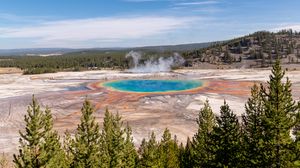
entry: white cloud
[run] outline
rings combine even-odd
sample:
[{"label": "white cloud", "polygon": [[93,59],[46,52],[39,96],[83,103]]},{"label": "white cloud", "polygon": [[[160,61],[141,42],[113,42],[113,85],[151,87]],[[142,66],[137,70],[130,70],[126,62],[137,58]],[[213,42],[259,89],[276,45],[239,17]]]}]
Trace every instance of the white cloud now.
[{"label": "white cloud", "polygon": [[175,5],[180,6],[185,6],[200,5],[210,5],[220,3],[217,1],[212,0],[208,1],[201,1],[187,2],[180,2],[175,4]]},{"label": "white cloud", "polygon": [[300,23],[297,23],[293,24],[282,24],[282,25],[275,28],[271,29],[271,31],[278,31],[288,29],[292,29],[294,31],[300,31]]},{"label": "white cloud", "polygon": [[145,17],[119,17],[97,18],[69,20],[46,22],[33,26],[29,26],[14,28],[10,28],[0,27],[0,38],[20,38],[37,39],[36,43],[48,44],[57,43],[58,40],[60,44],[64,42],[73,43],[77,43],[87,41],[113,41],[131,39],[141,38],[149,36],[152,36],[186,27],[193,21],[197,18],[188,17],[164,17],[149,16]]},{"label": "white cloud", "polygon": [[197,12],[210,13],[216,13],[224,11],[223,10],[219,8],[213,7],[208,7],[206,8],[198,8],[192,9],[193,12]]}]

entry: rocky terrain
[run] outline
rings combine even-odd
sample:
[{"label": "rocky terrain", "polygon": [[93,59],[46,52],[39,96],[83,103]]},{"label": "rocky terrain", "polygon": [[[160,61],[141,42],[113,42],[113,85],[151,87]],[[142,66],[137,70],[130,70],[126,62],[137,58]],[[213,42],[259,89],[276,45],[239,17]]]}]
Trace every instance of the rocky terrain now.
[{"label": "rocky terrain", "polygon": [[257,32],[246,36],[222,42],[217,42],[209,47],[191,51],[183,52],[183,56],[187,59],[186,66],[197,68],[215,68],[219,69],[238,68],[254,68],[269,67],[276,58],[280,58],[282,63],[287,65],[291,69],[299,69],[300,59],[300,34],[291,30],[283,30],[275,33],[264,31]]}]

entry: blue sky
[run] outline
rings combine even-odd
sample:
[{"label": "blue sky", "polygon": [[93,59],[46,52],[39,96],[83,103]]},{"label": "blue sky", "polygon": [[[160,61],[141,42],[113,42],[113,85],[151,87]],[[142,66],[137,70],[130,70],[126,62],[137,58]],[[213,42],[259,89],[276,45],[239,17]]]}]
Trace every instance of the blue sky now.
[{"label": "blue sky", "polygon": [[180,44],[185,43],[206,42],[220,40],[224,40],[262,30],[276,31],[285,28],[292,28],[296,30],[300,30],[300,12],[299,8],[300,4],[300,0],[175,0],[49,0],[45,1],[37,0],[2,0],[0,7],[0,49],[19,48],[31,48],[58,47],[79,48],[102,47],[124,47],[154,45]]}]

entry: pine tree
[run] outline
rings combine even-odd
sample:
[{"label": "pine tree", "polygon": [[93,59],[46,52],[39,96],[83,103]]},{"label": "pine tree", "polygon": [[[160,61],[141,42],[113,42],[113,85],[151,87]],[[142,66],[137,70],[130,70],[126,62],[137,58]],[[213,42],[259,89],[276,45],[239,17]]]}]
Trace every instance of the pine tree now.
[{"label": "pine tree", "polygon": [[[180,163],[181,167],[186,168],[190,168],[194,166],[195,164],[193,158],[193,152],[194,152],[193,150],[192,143],[189,137],[188,136],[185,148],[183,148],[183,146],[180,147],[180,153],[181,153],[180,155],[181,159],[180,159],[182,163],[181,164]],[[182,149],[184,149],[184,150],[182,153]]]},{"label": "pine tree", "polygon": [[[43,147],[45,151],[47,151],[47,153],[45,155],[45,157],[49,159],[49,160],[46,166],[47,167],[60,167],[65,168],[70,167],[70,163],[67,159],[67,157],[65,151],[63,150],[61,145],[59,136],[57,132],[52,132],[54,133],[50,133],[45,140],[45,143]],[[51,157],[54,159],[50,159]]]},{"label": "pine tree", "polygon": [[199,115],[197,120],[198,128],[198,132],[194,135],[193,140],[193,160],[195,164],[194,167],[208,167],[208,163],[212,160],[213,156],[211,149],[209,148],[213,147],[210,145],[212,142],[211,132],[216,125],[216,122],[214,114],[209,104],[208,100],[204,103],[204,107],[200,110]]},{"label": "pine tree", "polygon": [[170,130],[166,128],[163,134],[162,139],[159,146],[160,159],[162,164],[162,167],[167,168],[178,168],[180,167],[179,158],[179,152],[178,145],[176,141],[176,139],[172,139],[171,136]]},{"label": "pine tree", "polygon": [[114,115],[107,110],[106,110],[104,119],[103,128],[101,135],[100,149],[102,152],[101,161],[102,159],[101,167],[135,167],[137,158],[137,155],[135,151],[133,142],[132,141],[131,131],[130,127],[123,128],[123,123],[121,120],[121,118],[118,113]]},{"label": "pine tree", "polygon": [[264,55],[262,50],[260,50],[261,60],[261,66],[263,69],[266,65],[266,59]]},{"label": "pine tree", "polygon": [[72,146],[71,148],[73,142],[72,142],[73,140],[71,136],[71,135],[67,129],[63,138],[63,142],[62,145],[63,143],[62,147],[65,153],[65,159],[66,157],[65,162],[66,162],[65,164],[70,166],[68,167],[71,167],[74,157],[74,156],[72,152],[73,151]]},{"label": "pine tree", "polygon": [[210,165],[213,165],[213,167],[239,167],[241,155],[240,148],[240,128],[238,120],[236,116],[231,109],[230,109],[228,104],[224,101],[224,105],[222,106],[221,107],[220,115],[217,119],[217,125],[214,129],[212,133],[213,134],[214,146],[215,150],[214,151],[215,158],[211,161]]},{"label": "pine tree", "polygon": [[138,167],[143,168],[149,167],[154,168],[158,168],[162,167],[161,163],[160,162],[160,158],[158,146],[159,146],[158,141],[157,143],[156,138],[154,132],[152,132],[150,138],[148,142],[144,139],[142,141],[141,145],[139,149],[140,159],[138,165]]},{"label": "pine tree", "polygon": [[96,123],[94,115],[93,117],[94,110],[91,104],[88,100],[85,100],[85,101],[81,110],[82,115],[80,121],[80,123],[77,128],[77,132],[75,134],[75,138],[76,139],[72,140],[70,152],[71,151],[73,155],[73,161],[71,167],[88,168],[99,167],[100,154],[99,147],[99,142],[100,136],[99,125]]},{"label": "pine tree", "polygon": [[185,146],[184,148],[183,143],[180,143],[179,148],[179,156],[180,168],[184,168],[185,166],[185,157],[184,159],[185,151]]},{"label": "pine tree", "polygon": [[129,168],[133,168],[136,167],[138,160],[138,156],[134,146],[132,135],[132,131],[128,124],[125,130],[126,135],[124,151],[124,160],[123,160],[125,167]]},{"label": "pine tree", "polygon": [[292,157],[292,152],[290,149],[292,145],[292,139],[290,135],[290,132],[295,125],[295,115],[298,107],[292,97],[291,90],[291,83],[288,77],[285,83],[282,82],[285,72],[281,68],[279,60],[277,60],[272,69],[272,75],[270,75],[270,80],[267,85],[267,89],[261,85],[261,95],[263,99],[264,112],[265,114],[262,122],[263,126],[264,138],[264,147],[266,166],[269,167],[289,167],[291,163]]},{"label": "pine tree", "polygon": [[[60,142],[60,137],[57,132],[58,131],[52,131],[53,127],[53,122],[52,115],[50,110],[46,108],[45,113],[46,120],[45,118],[46,125],[45,129],[47,130],[46,132],[46,136],[44,145],[42,146],[45,151],[47,151],[44,156],[44,157],[48,158],[49,160],[46,167],[68,167],[70,166],[69,162],[66,161],[66,154]],[[49,158],[53,157],[53,159],[51,159]]]},{"label": "pine tree", "polygon": [[252,87],[251,92],[251,96],[248,100],[245,106],[245,110],[246,112],[243,116],[242,114],[243,124],[243,145],[245,160],[244,164],[248,166],[249,167],[263,167],[263,163],[264,157],[262,152],[263,148],[262,149],[263,138],[262,119],[264,116],[264,109],[259,87],[256,84]]},{"label": "pine tree", "polygon": [[107,158],[107,163],[109,167],[118,167],[122,165],[123,156],[122,149],[124,149],[124,144],[125,140],[123,136],[124,132],[122,128],[122,124],[120,116],[118,114],[115,116],[106,109],[104,121],[103,126],[103,130],[101,136],[102,139],[101,142],[106,152]]},{"label": "pine tree", "polygon": [[269,64],[272,65],[273,60],[273,56],[272,51],[273,50],[269,49],[269,54],[268,52],[269,60]]},{"label": "pine tree", "polygon": [[25,167],[33,167],[37,168],[44,167],[53,167],[55,164],[55,167],[67,167],[64,161],[65,157],[64,151],[62,150],[61,145],[59,141],[60,138],[56,132],[52,130],[53,126],[53,122],[51,113],[50,108],[46,107],[45,111],[40,110],[40,107],[33,95],[32,102],[29,107],[28,105],[27,115],[25,115],[25,121],[26,125],[25,129],[25,133],[20,132],[20,144],[19,155],[14,155],[14,162],[16,167],[24,168]]},{"label": "pine tree", "polygon": [[294,157],[294,158],[293,162],[296,167],[300,167],[300,102],[298,102],[298,110],[296,114],[296,122],[295,126],[293,130],[293,134],[295,138],[293,145]]}]

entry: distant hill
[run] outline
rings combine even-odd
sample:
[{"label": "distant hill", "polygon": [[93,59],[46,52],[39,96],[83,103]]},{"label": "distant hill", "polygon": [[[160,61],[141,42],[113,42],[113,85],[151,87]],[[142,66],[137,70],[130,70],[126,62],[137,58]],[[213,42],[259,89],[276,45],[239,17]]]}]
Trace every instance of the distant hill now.
[{"label": "distant hill", "polygon": [[234,68],[250,68],[267,67],[271,65],[277,57],[279,58],[283,64],[300,64],[300,33],[289,30],[283,30],[276,33],[266,31],[262,31],[258,32],[245,36],[222,42],[216,43],[208,47],[196,49],[196,50],[187,51],[182,54],[187,61],[187,66],[198,68],[207,68],[208,65],[211,68]]},{"label": "distant hill", "polygon": [[208,47],[215,43],[216,42],[209,42],[205,43],[197,43],[185,44],[173,45],[155,46],[149,46],[141,47],[131,48],[129,49],[136,50],[143,50],[156,51],[160,52],[169,51],[174,51],[181,52],[185,51],[194,50],[196,49]]},{"label": "distant hill", "polygon": [[100,52],[107,51],[121,51],[138,50],[156,52],[174,51],[181,52],[186,51],[193,50],[210,46],[210,45],[214,43],[194,43],[190,44],[169,45],[159,46],[152,46],[138,47],[118,48],[80,48],[76,49],[66,48],[38,48],[18,49],[0,49],[0,56],[45,56],[50,55],[48,56],[55,55],[61,55],[69,53],[81,52],[86,51],[102,51]]},{"label": "distant hill", "polygon": [[26,49],[0,49],[0,56],[17,56],[34,55],[52,54],[63,54],[65,53],[78,51],[78,49],[59,48],[28,48]]}]

